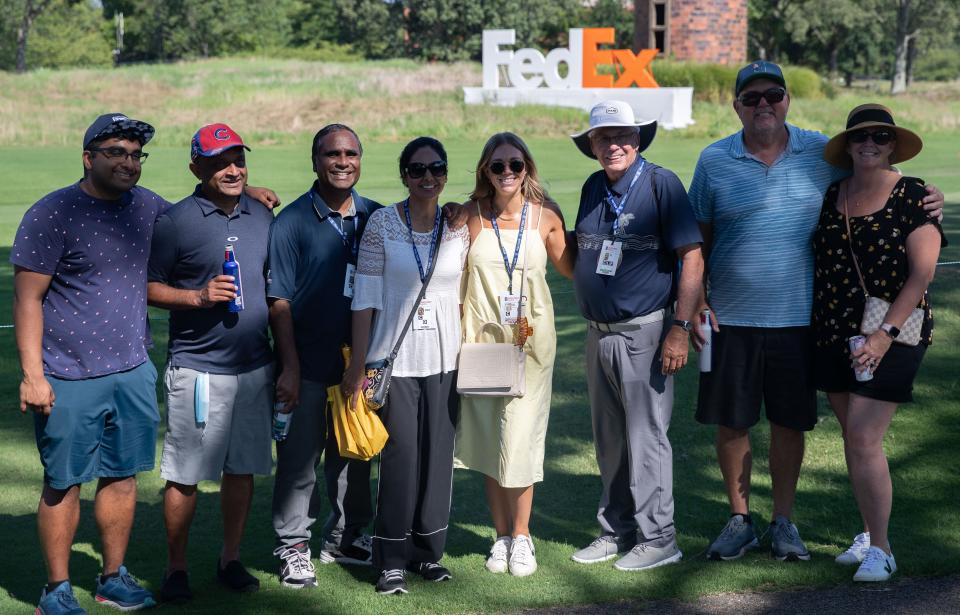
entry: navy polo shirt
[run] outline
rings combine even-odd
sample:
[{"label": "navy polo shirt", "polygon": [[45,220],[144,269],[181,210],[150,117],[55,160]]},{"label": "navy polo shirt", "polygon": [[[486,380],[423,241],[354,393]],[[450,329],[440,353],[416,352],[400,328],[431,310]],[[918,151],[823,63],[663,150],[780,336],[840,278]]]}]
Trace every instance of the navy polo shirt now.
[{"label": "navy polo shirt", "polygon": [[181,289],[201,289],[214,277],[222,274],[225,244],[233,244],[239,265],[244,308],[240,313],[230,313],[225,302],[206,308],[171,310],[169,328],[169,356],[172,365],[215,374],[239,374],[261,367],[273,361],[267,331],[266,279],[269,231],[273,216],[269,210],[244,194],[233,213],[228,215],[203,196],[198,185],[194,194],[177,203],[156,221],[147,279]]},{"label": "navy polo shirt", "polygon": [[267,293],[270,298],[288,300],[291,306],[296,344],[302,379],[324,383],[340,383],[344,368],[341,352],[342,344],[350,342],[351,322],[351,300],[343,295],[347,263],[355,264],[360,238],[370,215],[382,205],[354,193],[353,203],[355,214],[342,217],[326,205],[315,186],[284,209],[275,219],[271,228],[270,251],[270,277]]},{"label": "navy polo shirt", "polygon": [[[599,171],[590,176],[583,186],[576,224],[578,251],[574,271],[574,288],[582,315],[589,320],[610,323],[645,315],[670,305],[675,295],[676,250],[687,245],[701,243],[702,238],[683,185],[673,172],[650,163],[638,156],[637,160],[618,181],[610,185],[604,171]],[[604,240],[622,241],[622,258],[615,275],[609,276],[595,273]],[[607,186],[618,200],[626,193],[641,164],[642,170],[627,198],[620,216],[618,235],[614,237],[614,222],[617,216],[607,200]]]}]

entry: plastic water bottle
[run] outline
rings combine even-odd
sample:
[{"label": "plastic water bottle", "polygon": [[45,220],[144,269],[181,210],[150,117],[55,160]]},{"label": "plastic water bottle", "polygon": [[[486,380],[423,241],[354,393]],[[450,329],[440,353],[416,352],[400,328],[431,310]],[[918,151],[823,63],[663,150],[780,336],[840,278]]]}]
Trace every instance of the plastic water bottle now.
[{"label": "plastic water bottle", "polygon": [[702,347],[699,354],[699,368],[700,372],[710,372],[712,368],[712,327],[710,321],[710,309],[704,309],[699,316],[701,325],[700,329],[704,339]]},{"label": "plastic water bottle", "polygon": [[234,246],[231,244],[226,244],[225,251],[224,262],[222,268],[223,275],[233,276],[236,289],[236,297],[228,303],[228,311],[234,313],[242,311],[244,308],[243,303],[240,272],[240,268],[235,256]]},{"label": "plastic water bottle", "polygon": [[275,403],[272,426],[272,438],[276,441],[282,441],[286,439],[289,433],[292,412],[284,412],[285,406],[284,402],[279,401]]}]

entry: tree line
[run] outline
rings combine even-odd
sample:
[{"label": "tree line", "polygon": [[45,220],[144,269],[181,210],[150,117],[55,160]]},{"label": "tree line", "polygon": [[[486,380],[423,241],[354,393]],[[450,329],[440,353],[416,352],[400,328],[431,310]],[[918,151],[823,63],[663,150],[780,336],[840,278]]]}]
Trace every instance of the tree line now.
[{"label": "tree line", "polygon": [[[479,60],[481,50],[481,31],[486,28],[514,28],[520,45],[547,49],[564,44],[569,27],[614,26],[620,47],[632,47],[634,22],[631,0],[329,0],[271,0],[239,2],[232,0],[0,0],[0,69],[24,71],[29,68],[108,65],[112,63],[159,62],[257,52],[304,57],[336,59],[410,58],[427,61]],[[893,92],[904,90],[913,79],[954,79],[960,76],[960,0],[749,0],[749,56],[810,67],[848,83],[859,77],[891,78]]]}]

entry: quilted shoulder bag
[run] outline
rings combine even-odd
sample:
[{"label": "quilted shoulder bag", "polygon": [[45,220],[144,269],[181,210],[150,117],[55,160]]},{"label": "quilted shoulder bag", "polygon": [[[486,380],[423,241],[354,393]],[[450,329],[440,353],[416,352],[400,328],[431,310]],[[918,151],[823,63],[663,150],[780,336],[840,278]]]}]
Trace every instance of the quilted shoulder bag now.
[{"label": "quilted shoulder bag", "polygon": [[390,353],[385,359],[371,363],[365,364],[365,377],[363,385],[363,392],[368,407],[374,410],[378,410],[386,404],[393,365],[405,336],[411,325],[426,291],[439,259],[439,248],[443,235],[443,227],[437,234],[436,242],[431,248],[434,255],[426,277],[423,282],[419,293],[411,311],[406,320]]},{"label": "quilted shoulder bag", "polygon": [[[862,334],[869,335],[878,330],[883,323],[892,304],[881,298],[870,295],[860,268],[853,245],[846,195],[846,189],[844,185],[843,203],[844,217],[851,256],[857,276],[865,297],[865,304],[860,329]],[[924,311],[920,308],[914,308],[900,329],[900,333],[893,341],[900,344],[910,346],[916,346],[920,341],[924,317]]]}]

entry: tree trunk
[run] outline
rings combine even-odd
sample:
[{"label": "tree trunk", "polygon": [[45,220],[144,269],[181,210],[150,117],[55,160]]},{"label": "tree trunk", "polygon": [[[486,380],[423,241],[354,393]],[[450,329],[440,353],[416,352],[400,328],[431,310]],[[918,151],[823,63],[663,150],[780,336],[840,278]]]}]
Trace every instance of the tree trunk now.
[{"label": "tree trunk", "polygon": [[906,84],[908,88],[913,84],[914,72],[918,51],[915,37],[910,37],[908,44],[906,74]]},{"label": "tree trunk", "polygon": [[835,40],[830,41],[828,67],[830,79],[832,80],[836,80],[838,73],[838,56],[839,46]]},{"label": "tree trunk", "polygon": [[20,25],[17,29],[16,54],[15,69],[17,73],[23,73],[27,71],[26,54],[29,33],[33,23],[36,18],[46,7],[49,3],[49,0],[26,0],[23,17]]},{"label": "tree trunk", "polygon": [[907,86],[907,62],[909,41],[912,36],[909,31],[910,11],[911,0],[899,0],[899,5],[897,15],[894,68],[891,83],[891,94],[898,94],[904,92]]}]

